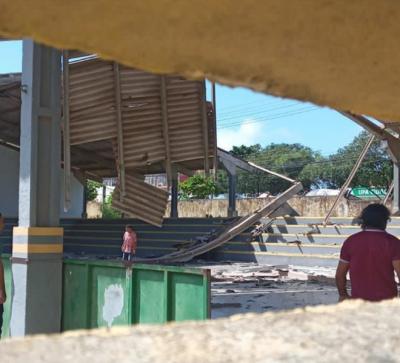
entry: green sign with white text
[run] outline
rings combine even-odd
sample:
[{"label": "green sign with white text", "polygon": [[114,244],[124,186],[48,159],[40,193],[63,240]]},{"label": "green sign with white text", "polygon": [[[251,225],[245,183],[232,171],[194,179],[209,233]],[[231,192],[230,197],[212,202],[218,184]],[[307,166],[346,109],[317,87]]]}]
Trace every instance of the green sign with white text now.
[{"label": "green sign with white text", "polygon": [[365,199],[383,199],[386,195],[386,189],[380,188],[373,188],[357,187],[352,189],[350,194],[358,198]]}]

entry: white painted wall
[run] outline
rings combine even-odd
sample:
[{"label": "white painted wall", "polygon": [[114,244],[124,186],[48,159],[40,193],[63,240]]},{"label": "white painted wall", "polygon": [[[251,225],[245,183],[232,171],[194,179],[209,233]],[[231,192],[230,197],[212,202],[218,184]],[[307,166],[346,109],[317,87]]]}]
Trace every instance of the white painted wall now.
[{"label": "white painted wall", "polygon": [[[62,174],[61,187],[60,218],[81,218],[83,210],[83,199],[84,187],[73,175],[71,181],[71,204],[68,212],[64,212],[64,200],[63,191],[64,189],[63,176]],[[63,170],[62,173],[63,175]]]},{"label": "white painted wall", "polygon": [[[19,160],[19,152],[0,145],[0,212],[7,217],[16,217],[18,214]],[[60,200],[61,200],[60,209],[60,217],[65,218],[80,218],[83,210],[83,187],[74,176],[71,183],[71,197],[72,201],[70,210],[66,213],[64,211],[63,204],[63,181],[61,187]]]}]

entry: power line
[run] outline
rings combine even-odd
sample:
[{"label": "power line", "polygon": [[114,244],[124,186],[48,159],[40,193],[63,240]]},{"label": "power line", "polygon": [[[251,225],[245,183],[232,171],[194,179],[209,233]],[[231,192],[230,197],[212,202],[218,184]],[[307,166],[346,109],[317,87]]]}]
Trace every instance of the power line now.
[{"label": "power line", "polygon": [[290,108],[292,108],[295,106],[301,106],[296,109],[292,109],[287,111],[288,112],[293,112],[298,110],[301,109],[313,107],[314,108],[319,108],[319,107],[311,105],[305,105],[291,104],[293,105],[288,105],[271,108],[262,108],[257,109],[257,112],[245,113],[241,113],[237,116],[218,118],[218,122],[224,123],[225,122],[231,120],[236,120],[240,118],[248,117],[252,117],[258,115],[263,115],[271,113],[272,111],[283,110]]},{"label": "power line", "polygon": [[[344,157],[332,159],[318,160],[302,163],[302,164],[306,165],[321,164],[330,163],[343,162],[357,160],[359,156],[359,153],[355,153],[353,154],[349,154]],[[255,158],[250,158],[248,159],[254,162],[263,162],[274,161],[273,157],[268,157],[262,158],[264,157],[257,158],[259,157],[253,157]],[[387,158],[376,158],[376,160],[389,161],[390,161],[389,157]],[[372,159],[372,156],[367,157]],[[293,163],[290,164],[293,165]]]},{"label": "power line", "polygon": [[[343,160],[350,161],[355,161],[359,158],[357,157],[353,158],[346,158],[334,160],[318,161],[300,164],[294,165],[293,164],[289,166],[288,165],[284,165],[277,167],[270,166],[271,171],[273,171],[283,173],[291,171],[302,170],[305,166],[319,164],[332,164],[343,163]],[[380,159],[374,158],[376,159],[365,159],[362,165],[375,163],[380,162],[382,163],[390,161],[391,163],[390,159]]]},{"label": "power line", "polygon": [[[258,113],[276,109],[288,108],[296,106],[303,106],[305,105],[297,102],[295,102],[288,104],[282,104],[282,102],[274,102],[261,106],[253,107],[245,109],[241,109],[234,111],[223,113],[219,113],[219,111],[217,115],[218,117],[218,121],[222,121],[228,119],[234,118],[236,114],[237,116],[235,117],[241,117],[247,115],[258,114]],[[274,105],[280,105],[277,107],[269,108]]]},{"label": "power line", "polygon": [[[291,170],[297,168],[303,168],[308,165],[325,164],[331,164],[351,162],[357,160],[359,156],[359,152],[355,151],[346,155],[346,156],[334,158],[330,158],[321,160],[317,160],[306,162],[296,162],[292,161],[286,164],[279,166],[279,168],[287,170]],[[262,164],[267,165],[270,169],[272,163],[276,159],[272,156],[267,156],[252,154],[250,154],[246,159],[253,162]],[[374,160],[374,162],[392,162],[387,154],[387,157],[383,157],[367,156],[366,160]]]},{"label": "power line", "polygon": [[[271,156],[263,155],[259,155],[252,153],[254,154],[248,154],[247,159],[252,161],[256,160],[263,161],[273,161],[275,157]],[[359,152],[358,151],[354,151],[347,154],[342,158],[339,160],[348,160],[353,158],[357,158],[359,156]],[[318,160],[314,162],[324,162],[337,160],[339,159],[326,159],[324,160]],[[322,157],[328,158],[332,156],[333,155],[328,155],[318,154]]]},{"label": "power line", "polygon": [[262,100],[254,100],[254,101],[237,104],[234,106],[232,106],[218,107],[218,111],[239,109],[245,107],[249,106],[247,105],[261,104],[265,105],[266,104],[275,103],[279,101],[275,99],[269,102]]},{"label": "power line", "polygon": [[[263,155],[259,155],[255,153],[248,155],[248,158],[256,158],[259,160],[274,160],[273,156]],[[345,154],[346,155],[339,159],[345,160],[351,158],[358,158],[359,154],[359,150],[354,150],[356,151],[349,152]],[[329,158],[331,159],[319,160],[318,161],[318,162],[333,161],[338,159],[339,158],[331,158],[335,155],[328,155],[318,154],[317,158],[319,156],[320,156],[324,158]],[[389,157],[388,153],[384,150],[382,148],[381,150],[383,153],[383,155],[386,155],[388,159]],[[367,153],[368,157],[372,157],[370,155],[372,151],[371,150]]]},{"label": "power line", "polygon": [[247,121],[243,122],[242,121],[238,122],[233,122],[226,125],[218,126],[217,125],[218,129],[223,129],[235,127],[241,125],[266,122],[277,119],[293,116],[304,113],[310,112],[319,109],[318,107],[307,107],[309,108],[300,109],[295,111],[283,113],[276,114],[271,116],[271,117],[254,120]]}]

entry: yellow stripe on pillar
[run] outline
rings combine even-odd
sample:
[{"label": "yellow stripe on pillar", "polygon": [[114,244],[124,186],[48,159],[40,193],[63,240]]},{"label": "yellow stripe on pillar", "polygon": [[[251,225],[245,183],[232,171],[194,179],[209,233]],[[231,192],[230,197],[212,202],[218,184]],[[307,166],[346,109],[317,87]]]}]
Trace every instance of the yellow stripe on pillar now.
[{"label": "yellow stripe on pillar", "polygon": [[20,236],[63,236],[63,228],[57,227],[14,227],[13,230],[13,235]]},{"label": "yellow stripe on pillar", "polygon": [[24,253],[28,254],[41,253],[63,253],[63,244],[13,244],[13,253]]}]

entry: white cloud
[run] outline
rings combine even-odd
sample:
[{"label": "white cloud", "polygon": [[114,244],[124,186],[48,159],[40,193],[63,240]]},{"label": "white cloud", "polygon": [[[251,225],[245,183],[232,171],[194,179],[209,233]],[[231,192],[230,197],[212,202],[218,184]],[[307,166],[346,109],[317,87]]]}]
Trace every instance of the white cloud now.
[{"label": "white cloud", "polygon": [[251,145],[259,143],[262,143],[262,125],[253,121],[255,120],[245,120],[238,129],[225,128],[218,130],[218,146],[226,150],[230,150],[235,144],[236,146],[243,145]]},{"label": "white cloud", "polygon": [[226,150],[231,150],[233,146],[247,145],[245,146],[253,145],[258,143],[264,146],[272,142],[276,143],[285,142],[290,143],[297,142],[301,142],[290,130],[289,128],[283,127],[272,129],[271,126],[264,122],[258,122],[253,119],[245,119],[238,128],[233,129],[229,128],[223,128],[218,130],[218,146]]}]

